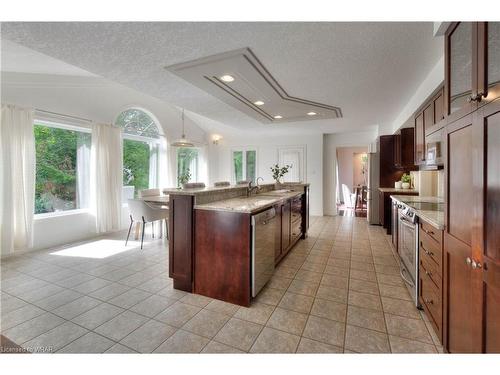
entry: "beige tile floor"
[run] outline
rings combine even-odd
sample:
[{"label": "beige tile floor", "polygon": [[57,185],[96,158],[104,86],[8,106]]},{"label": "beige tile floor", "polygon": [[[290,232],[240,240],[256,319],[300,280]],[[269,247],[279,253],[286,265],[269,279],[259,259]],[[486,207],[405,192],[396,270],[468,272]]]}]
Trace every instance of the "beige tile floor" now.
[{"label": "beige tile floor", "polygon": [[136,241],[124,249],[122,232],[105,238],[121,252],[101,258],[91,258],[85,253],[61,255],[60,249],[45,250],[1,261],[1,333],[29,351],[88,353],[302,353],[438,353],[442,349],[426,317],[414,307],[399,274],[398,266],[392,254],[388,238],[380,227],[368,226],[365,218],[345,217],[312,217],[308,239],[300,241],[278,267],[271,281],[248,309],[202,296],[175,291],[168,276],[168,251],[164,240],[150,240],[141,252]]}]

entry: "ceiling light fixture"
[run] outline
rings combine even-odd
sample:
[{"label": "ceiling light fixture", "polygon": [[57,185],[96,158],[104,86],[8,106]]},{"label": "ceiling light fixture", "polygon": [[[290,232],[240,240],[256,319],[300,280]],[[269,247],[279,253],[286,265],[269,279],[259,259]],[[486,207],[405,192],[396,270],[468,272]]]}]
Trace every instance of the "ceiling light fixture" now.
[{"label": "ceiling light fixture", "polygon": [[182,109],[182,137],[171,144],[171,146],[176,147],[185,147],[189,148],[191,147],[195,147],[195,145],[190,141],[186,138],[185,133],[185,128],[184,113],[184,109]]},{"label": "ceiling light fixture", "polygon": [[257,100],[259,101],[255,101],[254,104],[258,106],[261,106],[265,104],[263,101]]},{"label": "ceiling light fixture", "polygon": [[280,115],[276,115],[275,114],[274,119],[282,119],[282,116]]},{"label": "ceiling light fixture", "polygon": [[308,112],[307,115],[312,116],[318,115],[317,114],[317,113],[312,111],[310,112]]},{"label": "ceiling light fixture", "polygon": [[229,75],[224,75],[220,77],[220,81],[221,80],[224,82],[233,82],[235,80],[233,76]]}]

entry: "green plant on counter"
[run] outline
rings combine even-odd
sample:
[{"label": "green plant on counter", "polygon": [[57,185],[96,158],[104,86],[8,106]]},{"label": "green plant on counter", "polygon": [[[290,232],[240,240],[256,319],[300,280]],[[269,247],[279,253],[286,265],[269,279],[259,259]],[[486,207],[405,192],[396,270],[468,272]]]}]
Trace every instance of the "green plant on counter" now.
[{"label": "green plant on counter", "polygon": [[275,166],[270,167],[271,170],[273,175],[273,179],[277,182],[275,183],[280,183],[280,179],[287,173],[292,166],[288,165],[281,167],[280,168],[278,164],[273,165]]},{"label": "green plant on counter", "polygon": [[179,187],[181,187],[185,184],[188,183],[191,178],[190,168],[187,168],[184,173],[180,174],[178,178],[178,183]]},{"label": "green plant on counter", "polygon": [[408,174],[404,173],[401,178],[401,182],[404,183],[410,183],[411,181],[411,176]]}]

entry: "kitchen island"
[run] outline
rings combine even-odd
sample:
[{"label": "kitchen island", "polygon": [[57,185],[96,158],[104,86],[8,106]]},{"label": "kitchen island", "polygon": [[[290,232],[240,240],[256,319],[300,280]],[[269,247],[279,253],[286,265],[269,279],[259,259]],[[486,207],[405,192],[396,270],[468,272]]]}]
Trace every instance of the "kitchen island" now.
[{"label": "kitchen island", "polygon": [[[262,251],[272,246],[273,266],[282,259],[300,238],[306,238],[309,221],[309,184],[289,184],[281,186],[276,191],[274,184],[264,184],[257,194],[247,197],[247,186],[179,190],[175,189],[167,189],[163,192],[170,195],[169,231],[169,276],[173,278],[174,288],[203,295],[248,307],[252,297],[252,278],[258,270],[253,259],[254,251]],[[265,235],[256,236],[253,218],[264,211],[272,211],[275,217],[271,236],[268,228]],[[267,247],[261,239],[267,236],[269,240]],[[256,248],[255,238],[261,238],[259,247]]]}]

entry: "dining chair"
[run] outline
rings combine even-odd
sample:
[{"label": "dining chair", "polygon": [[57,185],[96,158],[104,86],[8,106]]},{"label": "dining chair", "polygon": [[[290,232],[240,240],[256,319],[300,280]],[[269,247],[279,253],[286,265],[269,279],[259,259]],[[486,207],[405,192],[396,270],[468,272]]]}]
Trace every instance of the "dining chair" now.
[{"label": "dining chair", "polygon": [[131,230],[134,222],[142,222],[141,249],[143,249],[143,243],[145,231],[145,227],[146,223],[152,223],[159,220],[163,220],[167,223],[166,228],[166,235],[169,240],[168,223],[169,209],[165,208],[160,208],[154,207],[149,204],[141,199],[129,199],[128,204],[130,212],[130,224],[125,245],[126,246],[128,242]]},{"label": "dining chair", "polygon": [[160,189],[156,188],[151,188],[153,189],[144,189],[139,191],[138,194],[139,198],[142,198],[150,196],[158,196],[162,193],[160,193]]},{"label": "dining chair", "polygon": [[230,182],[228,181],[219,181],[221,182],[216,182],[214,183],[214,187],[223,187],[230,186]]},{"label": "dining chair", "polygon": [[342,185],[342,189],[343,193],[344,203],[347,208],[354,208],[355,204],[355,194],[351,193],[351,191],[347,185],[343,184]]}]

